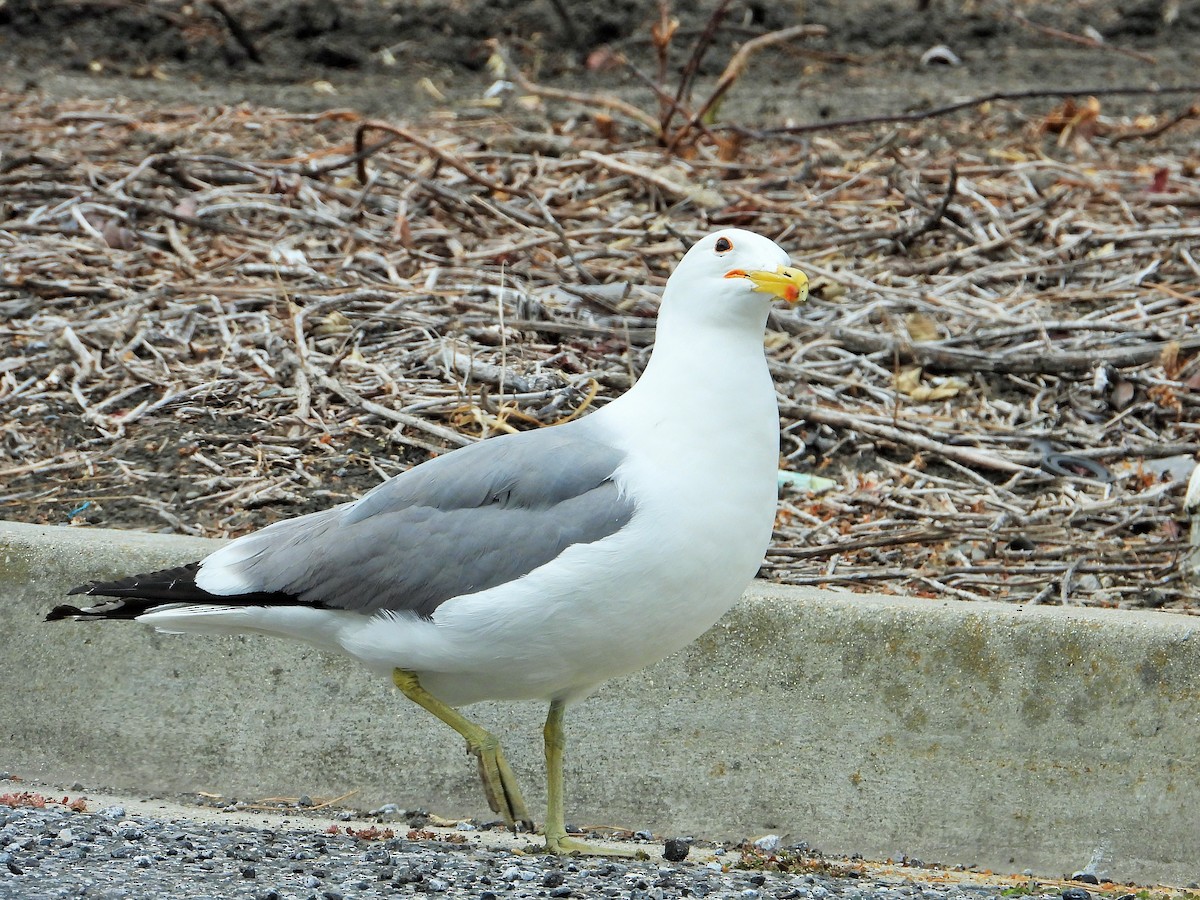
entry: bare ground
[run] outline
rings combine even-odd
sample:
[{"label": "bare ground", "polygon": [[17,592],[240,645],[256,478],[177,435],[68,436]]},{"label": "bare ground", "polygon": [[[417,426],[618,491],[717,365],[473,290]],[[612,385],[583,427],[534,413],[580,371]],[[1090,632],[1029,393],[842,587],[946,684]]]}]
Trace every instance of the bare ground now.
[{"label": "bare ground", "polygon": [[[765,575],[778,580],[949,597],[1193,609],[1195,597],[1180,576],[1183,483],[1197,454],[1200,142],[1191,93],[1111,96],[1099,90],[1120,85],[1187,85],[1200,44],[1194,6],[1109,4],[849,4],[810,11],[827,32],[761,52],[728,93],[711,130],[692,128],[666,153],[657,100],[638,72],[654,80],[647,5],[612,6],[616,21],[556,18],[552,4],[516,4],[489,19],[475,6],[396,5],[228,4],[263,63],[254,63],[212,6],[168,3],[8,3],[0,20],[0,517],[230,535],[343,500],[430,454],[499,430],[547,425],[618,395],[645,362],[655,295],[682,248],[681,239],[730,223],[776,236],[815,277],[809,308],[776,315],[767,343],[783,400],[785,468],[834,480],[822,495],[787,486]],[[693,110],[745,40],[801,21],[795,8],[760,10],[734,5],[700,69]],[[786,126],[939,105],[968,95],[1091,86],[1098,95],[973,104],[950,116],[798,132]],[[708,10],[684,15],[664,82],[672,91]],[[368,129],[364,172],[350,160],[366,114],[408,127],[402,136]],[[966,64],[922,67],[921,53],[945,42]],[[489,86],[528,75],[532,81],[487,98]],[[1108,43],[1088,47],[1046,29],[1092,40],[1090,26]],[[489,42],[503,37],[507,69]],[[582,104],[549,89],[590,94]]]}]

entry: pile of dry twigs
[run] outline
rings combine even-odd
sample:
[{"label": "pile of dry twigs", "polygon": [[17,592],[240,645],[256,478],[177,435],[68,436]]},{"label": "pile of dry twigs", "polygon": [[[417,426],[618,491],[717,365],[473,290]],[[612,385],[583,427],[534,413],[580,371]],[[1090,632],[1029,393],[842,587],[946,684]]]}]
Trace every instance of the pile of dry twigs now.
[{"label": "pile of dry twigs", "polygon": [[0,94],[0,516],[16,520],[155,528],[227,536],[346,499],[427,456],[502,431],[550,426],[610,400],[636,379],[651,347],[657,293],[688,240],[720,225],[744,226],[777,238],[814,279],[808,307],[774,314],[766,343],[782,401],[785,469],[832,480],[824,493],[786,484],[765,576],[780,581],[954,598],[1189,609],[1192,597],[1177,568],[1187,538],[1179,503],[1200,439],[1200,250],[1196,159],[1169,149],[1196,136],[1194,119],[1106,119],[1098,103],[994,104],[938,119],[795,134],[700,126],[665,152],[661,133],[614,105],[597,115],[522,83],[506,109],[469,106],[402,128],[339,111],[304,116],[251,108],[155,108],[125,101],[49,103],[30,95]]}]

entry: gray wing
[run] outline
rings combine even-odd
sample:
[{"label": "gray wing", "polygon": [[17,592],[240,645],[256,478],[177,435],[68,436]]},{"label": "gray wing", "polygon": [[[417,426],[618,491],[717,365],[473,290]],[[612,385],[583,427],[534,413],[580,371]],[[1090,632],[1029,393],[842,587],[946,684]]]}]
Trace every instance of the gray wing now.
[{"label": "gray wing", "polygon": [[275,524],[241,539],[209,557],[200,566],[227,570],[246,592],[281,592],[301,604],[368,612],[381,610],[410,611],[428,617],[444,600],[512,581],[555,558],[572,544],[595,542],[619,530],[633,516],[634,502],[618,490],[612,476],[624,458],[622,452],[591,439],[591,429],[579,429],[572,424],[547,430],[502,436],[450,452],[388,480],[354,502]]}]

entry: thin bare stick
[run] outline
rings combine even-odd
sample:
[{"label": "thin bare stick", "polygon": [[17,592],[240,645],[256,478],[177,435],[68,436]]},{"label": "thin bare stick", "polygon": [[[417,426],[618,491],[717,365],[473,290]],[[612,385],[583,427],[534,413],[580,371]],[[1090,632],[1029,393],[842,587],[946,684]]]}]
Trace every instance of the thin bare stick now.
[{"label": "thin bare stick", "polygon": [[1047,350],[1041,347],[1025,352],[996,354],[971,348],[947,346],[937,342],[914,342],[893,337],[885,334],[846,327],[835,327],[830,330],[830,336],[851,350],[861,353],[882,353],[945,371],[972,371],[1023,374],[1061,374],[1092,370],[1098,365],[1110,365],[1116,368],[1125,368],[1144,364],[1159,358],[1163,353],[1173,347],[1182,352],[1200,351],[1200,335],[1167,342],[1157,341],[1122,347],[1114,346],[1083,350]]},{"label": "thin bare stick", "polygon": [[847,118],[754,130],[733,126],[723,126],[727,129],[741,131],[749,136],[760,138],[775,135],[793,135],[874,124],[919,121],[951,114],[965,109],[977,107],[990,102],[1061,98],[1083,96],[1150,96],[1200,93],[1200,83],[1173,87],[1148,86],[1084,87],[1065,89],[1035,89],[1023,91],[999,91],[929,109],[910,112]]},{"label": "thin bare stick", "polygon": [[802,406],[795,409],[795,413],[801,418],[809,421],[852,430],[871,436],[902,444],[924,452],[933,452],[966,465],[1011,474],[1031,475],[1045,477],[1041,471],[976,448],[947,444],[929,437],[879,423],[866,421],[843,412],[823,407]]},{"label": "thin bare stick", "polygon": [[742,74],[753,55],[767,47],[804,37],[822,36],[828,32],[824,26],[814,25],[799,25],[765,34],[746,42],[734,54],[708,97],[681,128],[676,131],[665,145],[669,153],[695,128],[716,105]]},{"label": "thin bare stick", "polygon": [[650,35],[657,63],[656,79],[652,81],[644,77],[623,54],[620,54],[621,61],[637,75],[649,83],[659,100],[659,115],[660,131],[665,132],[677,106],[677,101],[673,100],[664,90],[670,58],[670,45],[679,25],[679,20],[672,17],[670,0],[658,0],[659,20],[651,26]]},{"label": "thin bare stick", "polygon": [[1011,17],[1023,26],[1051,37],[1095,49],[1106,50],[1120,54],[1151,64],[1157,64],[1157,60],[1154,56],[1134,50],[1113,46],[1093,38],[1065,31],[1031,21],[1022,12],[1012,12]]},{"label": "thin bare stick", "polygon": [[263,59],[253,39],[237,17],[233,14],[222,0],[207,0],[208,4],[218,13],[228,28],[235,41],[239,44],[254,63],[263,64]]},{"label": "thin bare stick", "polygon": [[360,156],[358,173],[359,181],[364,184],[367,180],[365,170],[364,141],[366,132],[370,130],[384,131],[411,143],[455,169],[472,181],[496,193],[512,192],[511,189],[484,176],[467,163],[445,150],[417,135],[409,129],[376,120],[369,120],[359,124],[355,132],[355,153]]},{"label": "thin bare stick", "polygon": [[455,447],[469,445],[475,441],[458,432],[416,416],[398,411],[366,399],[331,376],[319,375],[318,382],[320,386],[341,396],[346,400],[367,412],[380,417],[424,432],[438,438]]},{"label": "thin bare stick", "polygon": [[952,162],[950,166],[950,173],[945,192],[936,210],[921,223],[896,235],[896,241],[903,245],[909,244],[917,237],[935,229],[944,217],[955,195],[958,181],[957,162]]},{"label": "thin bare stick", "polygon": [[523,91],[550,99],[562,100],[580,104],[590,108],[601,108],[616,112],[630,120],[644,126],[651,135],[658,136],[661,132],[658,121],[652,116],[635,106],[610,95],[571,91],[539,85],[529,80],[523,73],[507,56],[506,52],[498,41],[492,40],[489,43],[505,63],[506,71]]},{"label": "thin bare stick", "polygon": [[1110,138],[1110,144],[1114,146],[1127,140],[1136,139],[1151,140],[1160,136],[1172,128],[1181,123],[1200,116],[1200,103],[1194,103],[1172,116],[1168,117],[1165,121],[1158,125],[1145,130],[1132,130],[1119,133]]},{"label": "thin bare stick", "polygon": [[[690,105],[692,86],[702,60],[715,39],[716,34],[732,0],[720,0],[693,45],[692,52],[681,73],[679,84],[676,91],[674,108],[681,108],[685,105]],[[670,121],[669,117],[662,125],[662,132],[665,133]]]}]

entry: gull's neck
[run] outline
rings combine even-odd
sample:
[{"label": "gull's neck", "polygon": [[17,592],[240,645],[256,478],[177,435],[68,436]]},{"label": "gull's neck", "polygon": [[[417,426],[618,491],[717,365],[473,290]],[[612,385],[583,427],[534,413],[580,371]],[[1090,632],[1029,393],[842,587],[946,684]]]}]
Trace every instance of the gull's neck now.
[{"label": "gull's neck", "polygon": [[694,429],[696,420],[723,421],[728,428],[779,428],[774,388],[766,362],[763,341],[769,307],[742,310],[720,322],[665,303],[659,319],[655,346],[649,364],[633,388],[613,404],[642,419],[662,422],[687,418]]},{"label": "gull's neck", "polygon": [[704,394],[723,387],[743,384],[747,375],[760,384],[768,376],[763,343],[769,306],[764,303],[760,309],[742,309],[722,320],[686,315],[690,311],[665,303],[658,320],[655,345],[649,363],[634,389],[640,392],[665,391],[676,395],[697,392]]}]

